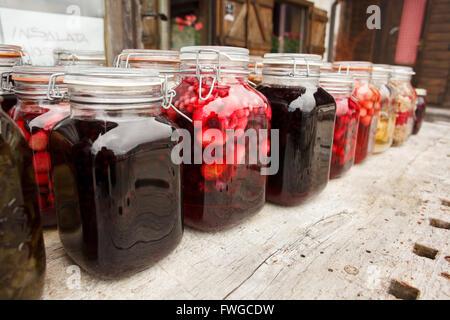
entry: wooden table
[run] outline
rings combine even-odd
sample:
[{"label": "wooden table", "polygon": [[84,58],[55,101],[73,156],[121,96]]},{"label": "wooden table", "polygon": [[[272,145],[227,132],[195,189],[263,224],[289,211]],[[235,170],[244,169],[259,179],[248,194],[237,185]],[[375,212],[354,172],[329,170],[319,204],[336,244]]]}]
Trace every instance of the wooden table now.
[{"label": "wooden table", "polygon": [[408,296],[423,299],[450,299],[450,231],[444,222],[450,222],[450,123],[425,123],[418,136],[412,136],[404,145],[370,157],[365,163],[353,167],[345,177],[330,182],[322,194],[309,203],[291,209],[267,204],[261,212],[234,229],[213,234],[200,232],[187,228],[181,243],[173,253],[155,266],[131,277],[116,281],[106,281],[93,278],[84,272],[71,274],[77,268],[64,252],[56,230],[46,230],[45,235],[47,254],[47,276],[43,299],[393,299]]}]

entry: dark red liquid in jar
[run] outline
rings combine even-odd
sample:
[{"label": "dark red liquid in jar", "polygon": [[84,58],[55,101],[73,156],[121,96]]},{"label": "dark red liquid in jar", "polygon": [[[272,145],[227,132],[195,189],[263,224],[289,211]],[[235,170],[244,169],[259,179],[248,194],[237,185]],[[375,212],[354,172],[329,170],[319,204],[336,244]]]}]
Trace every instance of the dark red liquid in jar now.
[{"label": "dark red liquid in jar", "polygon": [[357,98],[360,109],[360,119],[359,124],[356,150],[355,155],[355,163],[362,163],[372,151],[375,142],[377,123],[380,106],[380,95],[377,89],[373,86],[367,83],[356,83],[355,85],[354,96]]},{"label": "dark red liquid in jar", "polygon": [[56,225],[56,217],[54,193],[54,189],[51,176],[51,164],[49,143],[49,137],[51,129],[60,121],[69,115],[69,104],[49,104],[45,106],[24,104],[17,106],[11,110],[10,114],[21,129],[30,148],[33,154],[33,163],[35,174],[35,180],[38,187],[38,200],[42,224],[44,226],[52,226]]},{"label": "dark red liquid in jar", "polygon": [[128,275],[149,267],[174,249],[181,239],[183,230],[182,221],[182,204],[181,167],[171,162],[171,151],[177,142],[171,141],[171,134],[175,128],[165,119],[159,116],[147,117],[126,120],[114,117],[103,120],[68,118],[54,128],[51,138],[53,169],[59,233],[66,252],[82,267],[89,272],[103,278],[114,278]]},{"label": "dark red liquid in jar", "polygon": [[333,97],[321,88],[289,87],[281,87],[262,85],[257,89],[264,94],[270,102],[272,110],[272,119],[271,128],[279,130],[279,169],[277,174],[268,176],[266,197],[268,201],[282,205],[295,205],[313,197],[325,188],[329,178],[331,154],[336,107]]},{"label": "dark red liquid in jar", "polygon": [[17,101],[17,97],[13,94],[6,94],[4,95],[0,95],[0,98],[1,108],[5,113],[9,114],[9,111],[16,105]]},{"label": "dark red liquid in jar", "polygon": [[425,97],[418,95],[417,98],[416,103],[416,107],[414,121],[413,134],[417,134],[420,131],[425,114],[426,106],[426,102]]},{"label": "dark red liquid in jar", "polygon": [[[194,156],[192,152],[191,164],[184,164],[184,216],[186,225],[205,231],[214,231],[232,227],[261,209],[265,202],[265,194],[266,176],[260,174],[261,164],[247,164],[227,163],[226,156],[231,151],[227,150],[225,137],[222,142],[223,146],[223,164],[194,164]],[[258,135],[259,144],[259,129],[269,129],[271,111],[266,99],[262,95],[242,81],[220,81],[214,86],[211,96],[205,101],[200,100],[198,95],[199,83],[195,76],[183,77],[179,86],[175,88],[177,94],[174,100],[174,106],[194,120],[202,124],[202,130],[219,129],[224,135],[227,130],[243,130],[254,129]],[[193,124],[179,115],[173,109],[163,110],[167,117],[173,120],[182,128],[188,129],[191,135],[191,146],[194,151],[194,139],[201,141],[200,136],[195,137]],[[244,146],[234,141],[234,159],[247,157],[250,148],[247,142]],[[202,96],[205,97],[210,90],[211,78],[207,78],[202,81]],[[260,141],[260,150],[268,152],[270,141]],[[203,138],[202,151],[207,145]]]},{"label": "dark red liquid in jar", "polygon": [[334,134],[330,172],[330,179],[339,177],[349,170],[354,162],[356,147],[357,134],[359,122],[359,107],[353,98],[335,98],[336,104],[336,116]]}]

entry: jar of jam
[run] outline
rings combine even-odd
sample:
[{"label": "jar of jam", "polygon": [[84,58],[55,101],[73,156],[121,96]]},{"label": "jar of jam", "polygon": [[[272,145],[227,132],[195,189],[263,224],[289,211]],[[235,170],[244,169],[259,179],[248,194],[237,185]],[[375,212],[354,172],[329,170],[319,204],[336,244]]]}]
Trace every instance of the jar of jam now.
[{"label": "jar of jam", "polygon": [[114,68],[68,68],[63,81],[68,87],[68,97],[71,108],[70,116],[54,127],[49,143],[52,149],[53,178],[60,238],[66,251],[73,260],[88,272],[102,278],[115,278],[125,276],[147,268],[171,252],[179,243],[183,234],[181,166],[171,162],[171,154],[179,139],[175,126],[160,114],[163,101],[162,80],[156,71]]},{"label": "jar of jam", "polygon": [[183,166],[184,174],[184,216],[186,225],[205,231],[214,231],[232,227],[247,217],[259,211],[265,203],[265,193],[266,177],[263,173],[264,166],[260,155],[268,156],[270,142],[268,138],[268,132],[271,115],[271,110],[265,97],[248,85],[249,51],[244,48],[211,46],[182,47],[180,56],[181,62],[181,83],[174,89],[176,93],[173,104],[183,115],[169,108],[164,114],[175,122],[189,134],[190,148],[193,152],[184,156]]},{"label": "jar of jam", "polygon": [[330,171],[330,179],[337,178],[341,176],[350,169],[354,162],[356,147],[357,133],[359,122],[359,106],[352,94],[353,90],[353,77],[342,73],[328,72],[321,69],[320,78],[320,86],[334,97],[336,104],[336,114],[332,152]]},{"label": "jar of jam", "polygon": [[10,78],[11,74],[12,67],[16,65],[20,65],[23,63],[22,58],[24,54],[21,47],[12,45],[0,44],[0,71],[1,77],[0,98],[0,102],[1,108],[6,114],[16,105],[17,101],[15,94],[11,91],[12,87],[12,83]]},{"label": "jar of jam", "polygon": [[20,130],[4,112],[0,109],[0,246],[0,300],[23,299],[39,299],[43,290],[46,264],[43,237],[38,208],[37,192],[35,183],[31,152]]},{"label": "jar of jam", "polygon": [[288,206],[296,205],[316,195],[324,189],[329,179],[336,107],[336,103],[331,95],[319,86],[320,67],[322,63],[320,55],[302,54],[274,54],[264,55],[263,82],[257,89],[268,98],[272,109],[272,131],[277,130],[279,134],[279,169],[276,174],[268,176],[267,191],[267,200],[276,204]]},{"label": "jar of jam", "polygon": [[262,79],[263,57],[257,56],[250,56],[249,70],[250,70],[249,78],[249,82],[256,87],[257,86],[261,84],[262,80]]},{"label": "jar of jam", "polygon": [[396,97],[394,100],[394,105],[397,115],[395,128],[393,145],[398,146],[404,143],[412,133],[414,122],[414,114],[416,102],[416,94],[411,84],[411,78],[415,73],[411,67],[397,66],[392,66],[391,78],[390,82],[396,92]]},{"label": "jar of jam", "polygon": [[417,88],[415,89],[417,97],[414,121],[413,134],[417,134],[420,130],[425,114],[426,108],[426,101],[425,96],[426,98],[427,93],[426,89]]},{"label": "jar of jam", "polygon": [[374,148],[380,105],[380,92],[370,82],[372,68],[372,64],[369,62],[355,61],[342,61],[340,62],[335,62],[333,68],[337,71],[352,74],[354,81],[354,90],[353,95],[357,98],[360,109],[360,118],[355,158],[355,163],[360,163],[364,161],[368,155],[372,153]]},{"label": "jar of jam", "polygon": [[376,133],[376,137],[374,153],[380,153],[385,151],[392,145],[396,118],[396,114],[393,103],[394,97],[394,91],[392,87],[389,83],[390,71],[390,66],[386,65],[377,64],[373,65],[371,82],[378,90],[380,94],[380,107],[378,123]]},{"label": "jar of jam", "polygon": [[61,65],[66,66],[70,65],[89,66],[106,66],[106,59],[104,51],[80,50],[75,50],[55,49],[53,52],[55,63],[55,65]]},{"label": "jar of jam", "polygon": [[[51,151],[48,143],[50,132],[54,125],[69,115],[69,104],[61,100],[53,100],[47,96],[49,82],[53,74],[60,74],[64,71],[64,67],[48,67],[18,66],[13,68],[12,75],[12,79],[14,82],[14,92],[18,99],[16,106],[10,111],[10,115],[17,124],[22,130],[26,140],[33,153],[33,162],[35,173],[35,179],[38,186],[39,198],[38,196],[42,225],[45,226],[52,226],[56,225],[56,217],[54,193],[54,188],[51,177],[51,162],[50,155]],[[61,84],[62,78],[52,78],[57,84],[56,88],[62,93],[66,88]]]},{"label": "jar of jam", "polygon": [[[168,80],[167,82],[170,89],[179,84],[179,74],[180,62],[179,51],[167,50],[141,49],[125,49],[116,59],[115,63],[116,67],[149,69],[158,70],[162,78],[167,76]],[[172,111],[174,109],[168,109]]]}]

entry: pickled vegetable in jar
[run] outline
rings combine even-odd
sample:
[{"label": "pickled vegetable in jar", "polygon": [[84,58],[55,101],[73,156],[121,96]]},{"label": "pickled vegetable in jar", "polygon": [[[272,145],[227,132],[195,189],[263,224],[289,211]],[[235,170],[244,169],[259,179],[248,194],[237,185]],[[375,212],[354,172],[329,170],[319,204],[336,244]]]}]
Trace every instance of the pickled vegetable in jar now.
[{"label": "pickled vegetable in jar", "polygon": [[55,49],[53,52],[55,63],[55,65],[60,66],[68,66],[72,65],[83,66],[106,66],[106,59],[105,52],[101,51],[85,50],[75,50]]},{"label": "pickled vegetable in jar", "polygon": [[424,89],[418,88],[415,89],[417,96],[415,114],[414,121],[413,134],[417,134],[420,130],[425,115],[426,107],[426,100],[425,98],[428,92]]},{"label": "pickled vegetable in jar", "polygon": [[322,63],[320,55],[300,54],[266,54],[264,58],[263,75],[263,82],[257,89],[268,98],[272,109],[272,119],[271,128],[279,131],[279,169],[276,174],[268,176],[267,189],[267,201],[286,206],[293,206],[305,201],[320,193],[326,186],[329,180],[336,107],[336,103],[331,95],[319,86],[320,67]]},{"label": "pickled vegetable in jar", "polygon": [[21,65],[23,62],[22,58],[24,54],[21,47],[12,45],[0,44],[0,73],[1,77],[0,98],[0,105],[2,110],[7,113],[16,105],[17,101],[15,94],[11,91],[12,85],[10,74],[13,66],[17,65]]},{"label": "pickled vegetable in jar", "polygon": [[52,153],[53,174],[59,233],[64,249],[73,260],[88,272],[102,278],[117,278],[132,274],[149,267],[170,253],[179,243],[183,234],[181,166],[171,162],[171,153],[178,141],[174,125],[160,115],[163,100],[162,81],[157,72],[149,70],[106,68],[72,68],[67,70],[64,81],[67,86],[71,109],[70,116],[56,126],[52,132],[50,142]]},{"label": "pickled vegetable in jar", "polygon": [[20,130],[6,114],[0,110],[0,187],[1,191],[0,196],[0,300],[23,299],[39,299],[43,290],[46,264],[45,251],[38,207],[37,192],[34,180],[34,174],[32,160],[32,154]]},{"label": "pickled vegetable in jar", "polygon": [[262,81],[262,79],[263,57],[257,56],[250,56],[250,60],[249,67],[250,73],[248,78],[250,83],[256,86],[260,85]]},{"label": "pickled vegetable in jar", "polygon": [[376,137],[374,153],[380,153],[385,151],[392,145],[395,126],[396,118],[396,114],[393,102],[395,98],[394,95],[395,92],[389,83],[390,71],[390,66],[386,65],[374,64],[372,72],[371,83],[377,88],[380,93],[380,107],[378,123],[376,133]]},{"label": "pickled vegetable in jar", "polygon": [[336,104],[336,114],[332,152],[330,171],[330,179],[337,178],[341,176],[350,169],[354,162],[356,147],[357,133],[359,122],[359,106],[352,94],[353,90],[353,77],[342,73],[332,72],[327,72],[321,69],[320,78],[320,86],[334,97]]},{"label": "pickled vegetable in jar", "polygon": [[380,94],[376,87],[370,84],[370,80],[372,68],[372,64],[369,62],[355,61],[342,61],[334,63],[334,69],[340,72],[348,73],[352,75],[354,80],[354,90],[353,95],[357,98],[360,109],[360,117],[356,150],[355,157],[355,164],[363,162],[373,151],[374,147],[380,106]]},{"label": "pickled vegetable in jar", "polygon": [[[232,227],[260,210],[265,202],[265,194],[266,176],[262,174],[263,165],[259,153],[255,155],[255,150],[266,156],[270,149],[268,134],[264,135],[264,129],[269,129],[271,110],[265,97],[247,84],[249,57],[247,49],[234,47],[194,46],[181,48],[181,82],[175,89],[176,95],[173,100],[173,104],[184,116],[172,109],[164,110],[164,114],[189,133],[192,152],[188,161],[183,161],[184,179],[184,217],[186,225],[205,231],[214,231]],[[204,155],[214,146],[214,159],[208,161]],[[250,161],[250,156],[256,156],[255,161]],[[251,139],[246,139],[246,134],[252,135]]]},{"label": "pickled vegetable in jar", "polygon": [[[47,95],[49,80],[53,74],[64,72],[64,67],[48,67],[18,66],[13,68],[12,75],[12,79],[14,82],[14,91],[18,98],[17,105],[11,110],[10,114],[13,119],[22,130],[26,140],[33,153],[33,164],[35,172],[35,180],[38,187],[39,196],[38,197],[42,226],[52,226],[56,225],[56,214],[54,200],[54,188],[51,176],[51,162],[50,155],[51,151],[48,143],[50,132],[54,125],[69,115],[69,103],[59,100],[50,100]],[[65,87],[61,85],[62,78],[57,78],[59,92],[64,92]]]},{"label": "pickled vegetable in jar", "polygon": [[392,66],[391,78],[390,82],[396,93],[396,97],[394,100],[394,105],[397,115],[394,136],[393,145],[398,146],[404,143],[412,133],[414,122],[414,115],[416,100],[416,94],[411,84],[411,78],[414,73],[413,69],[409,67],[397,66]]},{"label": "pickled vegetable in jar", "polygon": [[129,68],[134,68],[158,70],[162,77],[167,77],[169,88],[172,88],[179,84],[179,74],[180,62],[179,51],[169,50],[141,49],[125,49],[116,59],[115,63],[116,67]]}]

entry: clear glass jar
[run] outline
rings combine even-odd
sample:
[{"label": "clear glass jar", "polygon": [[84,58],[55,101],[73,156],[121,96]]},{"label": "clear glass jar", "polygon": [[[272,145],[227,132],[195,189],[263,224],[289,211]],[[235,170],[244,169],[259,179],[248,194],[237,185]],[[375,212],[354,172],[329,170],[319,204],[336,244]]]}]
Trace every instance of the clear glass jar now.
[{"label": "clear glass jar", "polygon": [[333,68],[341,72],[348,73],[353,76],[354,82],[354,90],[353,95],[357,98],[360,109],[360,117],[356,150],[355,157],[355,164],[363,162],[373,151],[374,147],[380,106],[380,93],[370,82],[372,67],[372,63],[360,61],[342,61],[338,62],[335,62]]},{"label": "clear glass jar", "polygon": [[0,109],[0,246],[0,300],[23,299],[39,299],[43,290],[46,264],[44,244],[38,208],[37,192],[35,187],[31,152],[20,130],[4,112]]},{"label": "clear glass jar", "polygon": [[177,136],[172,137],[176,129],[173,124],[160,115],[163,99],[162,80],[156,71],[112,68],[72,68],[67,70],[64,81],[67,86],[71,109],[70,116],[56,126],[52,132],[50,142],[52,150],[53,175],[59,232],[62,243],[67,253],[86,271],[103,278],[116,278],[131,274],[147,268],[171,252],[179,243],[183,234],[181,166],[171,162],[171,152],[178,142]]},{"label": "clear glass jar", "polygon": [[262,80],[262,79],[263,57],[257,56],[250,56],[249,70],[250,70],[249,78],[249,82],[254,85],[257,86],[261,84]]},{"label": "clear glass jar", "polygon": [[1,77],[0,98],[0,102],[1,108],[6,114],[17,104],[17,99],[15,95],[11,90],[12,82],[11,84],[10,74],[12,67],[16,65],[20,65],[23,63],[22,58],[24,54],[21,47],[19,46],[0,44],[0,71]]},{"label": "clear glass jar", "polygon": [[[69,104],[64,101],[54,101],[48,98],[47,94],[50,77],[54,74],[63,73],[64,67],[48,67],[18,66],[13,68],[12,77],[14,84],[13,90],[17,97],[17,103],[15,107],[10,110],[10,116],[17,124],[21,128],[27,142],[33,153],[33,162],[35,173],[35,179],[38,186],[39,198],[38,196],[42,225],[45,226],[52,226],[56,225],[56,215],[54,201],[54,193],[51,175],[51,170],[50,149],[48,144],[50,132],[54,125],[69,115]],[[59,90],[64,91],[65,89],[61,84],[62,79],[57,80]]]},{"label": "clear glass jar", "polygon": [[141,49],[125,49],[116,59],[115,63],[116,67],[129,68],[134,68],[158,70],[161,76],[168,77],[169,88],[173,88],[179,84],[180,55],[179,51],[167,50]]},{"label": "clear glass jar", "polygon": [[427,93],[426,89],[417,88],[415,89],[417,97],[414,121],[413,134],[417,134],[420,130],[425,115],[426,107],[426,101],[425,96],[426,98]]},{"label": "clear glass jar", "polygon": [[[176,108],[192,119],[193,123],[172,109],[164,110],[165,115],[176,122],[180,127],[188,130],[191,136],[192,151],[189,165],[184,162],[184,211],[185,223],[192,227],[207,231],[219,230],[236,225],[245,218],[259,211],[265,203],[265,194],[266,176],[261,173],[263,166],[258,155],[256,161],[246,161],[256,144],[261,153],[268,153],[270,144],[267,134],[265,138],[260,129],[269,129],[271,110],[265,97],[247,84],[249,59],[248,50],[243,48],[210,46],[194,46],[181,48],[181,83],[174,89],[176,93],[173,103]],[[203,156],[211,146],[216,146],[218,154],[213,161],[207,161]],[[255,134],[253,142],[246,143],[244,134],[251,131]],[[232,139],[227,133],[236,134],[236,139]],[[210,136],[215,132],[217,139]]]},{"label": "clear glass jar", "polygon": [[287,206],[296,205],[316,195],[324,189],[328,182],[330,173],[330,165],[336,108],[336,104],[332,96],[319,86],[320,67],[322,63],[320,55],[302,54],[266,54],[264,58],[263,81],[258,90],[267,97],[271,105],[272,111],[272,117],[271,128],[279,130],[279,171],[274,175],[268,176],[267,191],[267,201]]},{"label": "clear glass jar", "polygon": [[411,78],[415,73],[411,67],[397,66],[391,66],[392,70],[390,82],[396,92],[396,99],[394,99],[394,104],[397,115],[395,128],[393,145],[398,146],[404,143],[412,133],[414,122],[414,114],[416,102],[416,94],[411,84]]},{"label": "clear glass jar", "polygon": [[359,122],[359,106],[352,94],[353,90],[353,77],[342,73],[322,71],[321,68],[320,79],[320,86],[334,97],[336,104],[336,114],[330,171],[330,179],[337,178],[343,175],[350,169],[354,162],[356,147],[357,133]]},{"label": "clear glass jar", "polygon": [[372,72],[371,83],[377,88],[380,94],[380,107],[378,123],[376,133],[376,137],[374,153],[380,153],[385,151],[392,145],[396,119],[396,114],[393,102],[395,98],[395,91],[389,83],[389,79],[391,70],[389,65],[374,64]]},{"label": "clear glass jar", "polygon": [[72,65],[85,66],[106,66],[106,60],[105,53],[102,51],[77,50],[72,50],[56,49],[53,52],[54,55],[55,65],[68,66]]}]

